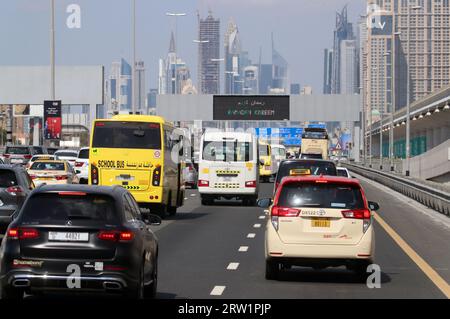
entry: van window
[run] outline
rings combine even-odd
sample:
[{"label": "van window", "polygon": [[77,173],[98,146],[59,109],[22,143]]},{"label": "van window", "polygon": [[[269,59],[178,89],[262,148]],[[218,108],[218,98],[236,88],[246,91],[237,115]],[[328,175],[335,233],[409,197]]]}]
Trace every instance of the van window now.
[{"label": "van window", "polygon": [[209,161],[237,162],[247,162],[253,160],[253,151],[251,147],[251,143],[247,142],[227,141],[222,142],[218,141],[205,141],[203,149],[203,159]]}]

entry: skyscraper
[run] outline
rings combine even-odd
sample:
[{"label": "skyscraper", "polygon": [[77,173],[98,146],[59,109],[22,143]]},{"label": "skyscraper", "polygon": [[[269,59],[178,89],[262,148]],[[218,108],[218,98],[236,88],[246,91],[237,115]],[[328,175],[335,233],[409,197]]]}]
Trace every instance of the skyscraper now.
[{"label": "skyscraper", "polygon": [[333,55],[332,64],[331,87],[331,94],[341,94],[341,82],[340,84],[341,76],[341,41],[354,39],[353,28],[352,23],[348,23],[347,10],[347,6],[345,6],[341,12],[336,14],[336,24],[334,32]]},{"label": "skyscraper", "polygon": [[146,114],[146,98],[145,75],[145,70],[144,61],[136,61],[135,70],[135,83],[136,87],[135,92],[135,96],[136,110],[142,114]]},{"label": "skyscraper", "polygon": [[333,61],[333,50],[328,49],[324,49],[324,66],[323,87],[323,94],[331,94],[331,83],[332,79]]},{"label": "skyscraper", "polygon": [[356,40],[341,40],[340,55],[340,94],[354,94],[359,93],[357,87],[358,81],[357,54],[357,47]]},{"label": "skyscraper", "polygon": [[259,90],[259,94],[268,94],[270,89],[271,89],[273,81],[273,76],[272,72],[273,72],[272,68],[272,64],[261,64],[260,69],[260,77]]},{"label": "skyscraper", "polygon": [[118,112],[127,113],[131,111],[132,81],[132,69],[130,65],[126,60],[122,58],[120,62],[113,62],[111,67],[109,79],[109,101],[107,101],[108,109],[109,112]]},{"label": "skyscraper", "polygon": [[248,95],[254,95],[259,94],[259,70],[257,66],[246,66],[244,70],[244,83],[243,94]]},{"label": "skyscraper", "polygon": [[272,34],[272,74],[273,80],[272,85],[272,89],[279,92],[283,92],[285,94],[289,94],[290,85],[289,78],[288,62],[285,59],[275,48],[273,37]]},{"label": "skyscraper", "polygon": [[224,47],[225,69],[225,94],[239,94],[236,81],[240,81],[241,75],[239,70],[240,66],[241,50],[241,44],[239,36],[239,32],[236,24],[232,18],[231,18],[228,24],[228,27],[224,39]]},{"label": "skyscraper", "polygon": [[199,33],[198,40],[203,43],[199,44],[198,65],[198,83],[201,94],[219,94],[220,92],[220,34],[220,19],[214,19],[210,10],[206,19],[201,19],[198,14],[199,26]]},{"label": "skyscraper", "polygon": [[176,45],[173,32],[172,32],[169,46],[169,50],[168,55],[166,59],[160,59],[159,66],[159,94],[181,94],[184,86],[190,78],[190,71],[188,67],[185,62],[180,59],[176,54]]}]

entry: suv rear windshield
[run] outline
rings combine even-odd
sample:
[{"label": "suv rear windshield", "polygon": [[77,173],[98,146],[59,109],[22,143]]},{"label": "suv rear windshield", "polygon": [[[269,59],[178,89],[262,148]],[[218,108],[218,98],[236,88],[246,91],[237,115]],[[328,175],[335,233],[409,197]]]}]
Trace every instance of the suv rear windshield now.
[{"label": "suv rear windshield", "polygon": [[17,181],[16,177],[15,172],[10,170],[0,169],[0,188],[6,188],[17,185]]},{"label": "suv rear windshield", "polygon": [[6,154],[24,155],[29,155],[30,153],[30,151],[28,147],[7,147],[5,151]]},{"label": "suv rear windshield", "polygon": [[89,149],[83,149],[79,151],[78,158],[81,159],[89,159]]},{"label": "suv rear windshield", "polygon": [[112,197],[105,195],[88,194],[86,195],[60,195],[57,193],[42,193],[34,195],[30,198],[23,209],[22,216],[23,222],[27,223],[36,222],[40,223],[55,222],[61,221],[66,222],[69,220],[88,220],[100,222],[114,223],[118,220],[115,207],[115,202]]},{"label": "suv rear windshield", "polygon": [[156,123],[134,122],[97,122],[95,126],[92,147],[95,148],[116,148],[139,149],[161,149],[161,137],[160,124]]},{"label": "suv rear windshield", "polygon": [[55,155],[55,156],[60,157],[77,157],[78,155],[78,153],[76,152],[57,152]]},{"label": "suv rear windshield", "polygon": [[323,208],[346,209],[364,209],[364,203],[360,188],[360,187],[354,185],[350,185],[329,183],[325,184],[309,183],[289,183],[284,186],[281,191],[278,203],[279,206],[290,207],[306,207]]},{"label": "suv rear windshield", "polygon": [[290,175],[290,170],[295,169],[308,169],[311,171],[311,175],[322,175],[337,176],[337,173],[335,164],[331,162],[313,161],[314,160],[309,161],[305,160],[306,161],[300,161],[284,162],[280,165],[279,170],[277,174],[276,182],[279,183],[282,178]]}]

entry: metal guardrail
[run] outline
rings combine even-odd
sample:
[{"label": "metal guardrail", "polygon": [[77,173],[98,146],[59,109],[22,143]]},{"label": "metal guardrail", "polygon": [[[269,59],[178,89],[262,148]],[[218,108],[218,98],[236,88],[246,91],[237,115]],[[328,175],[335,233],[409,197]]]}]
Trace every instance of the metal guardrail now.
[{"label": "metal guardrail", "polygon": [[377,170],[349,163],[341,163],[342,166],[358,174],[377,182],[401,193],[413,199],[422,204],[443,214],[450,217],[450,193],[440,190],[431,187],[411,180]]}]

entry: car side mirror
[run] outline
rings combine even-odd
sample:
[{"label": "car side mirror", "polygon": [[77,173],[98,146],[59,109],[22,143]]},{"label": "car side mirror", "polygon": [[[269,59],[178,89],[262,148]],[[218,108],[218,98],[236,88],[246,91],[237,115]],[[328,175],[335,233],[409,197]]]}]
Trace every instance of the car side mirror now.
[{"label": "car side mirror", "polygon": [[375,202],[369,201],[368,203],[370,210],[374,211],[378,211],[380,208],[379,204]]},{"label": "car side mirror", "polygon": [[153,214],[146,214],[144,221],[147,225],[152,226],[157,226],[161,225],[162,221],[161,217],[158,216]]},{"label": "car side mirror", "polygon": [[265,199],[260,199],[257,201],[257,205],[262,208],[268,208],[272,203],[272,199],[270,198],[263,198]]}]

